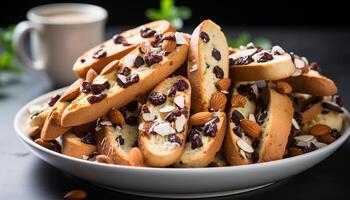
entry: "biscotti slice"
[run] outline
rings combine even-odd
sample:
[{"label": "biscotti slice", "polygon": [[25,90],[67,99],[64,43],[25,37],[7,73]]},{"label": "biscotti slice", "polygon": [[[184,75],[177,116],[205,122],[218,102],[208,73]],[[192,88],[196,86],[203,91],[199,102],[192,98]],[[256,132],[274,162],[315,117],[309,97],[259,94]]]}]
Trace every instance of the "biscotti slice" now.
[{"label": "biscotti slice", "polygon": [[34,140],[40,137],[40,133],[47,117],[49,114],[51,110],[51,107],[46,104],[38,104],[31,106],[28,110],[29,116],[27,128],[26,133],[30,138]]},{"label": "biscotti slice", "polygon": [[[195,125],[197,126],[191,126],[188,134],[184,151],[179,159],[176,163],[176,167],[206,167],[214,161],[216,155],[219,151],[221,147],[225,135],[226,127],[226,116],[224,112],[212,112],[209,121]],[[196,113],[197,114],[201,114],[204,112]]]},{"label": "biscotti slice", "polygon": [[210,20],[205,20],[196,28],[192,34],[188,58],[187,75],[193,89],[192,100],[192,109],[194,113],[198,112],[211,110],[214,111],[223,111],[226,101],[225,95],[217,93],[215,96],[219,96],[225,102],[220,102],[220,104],[211,105],[211,101],[214,93],[219,92],[226,93],[231,81],[228,77],[228,47],[226,38],[220,27]]},{"label": "biscotti slice", "polygon": [[97,151],[94,135],[93,133],[89,132],[85,133],[85,135],[79,135],[75,134],[72,130],[69,130],[62,135],[62,154],[72,157],[78,158],[81,159],[86,159],[90,155],[95,152]]},{"label": "biscotti slice", "polygon": [[287,78],[282,80],[289,83],[293,87],[293,92],[298,93],[302,93],[309,94],[313,96],[329,96],[333,95],[337,92],[337,88],[334,82],[330,79],[320,74],[320,67],[315,63],[311,63],[309,66],[308,60],[304,57],[300,57],[295,54],[291,54],[294,62],[297,69],[294,74]]},{"label": "biscotti slice", "polygon": [[158,83],[171,74],[184,63],[187,57],[188,47],[188,39],[186,34],[175,32],[177,33],[168,33],[162,36],[160,35],[153,40],[148,42],[142,43],[138,48],[133,50],[119,61],[115,61],[111,63],[102,71],[100,75],[95,78],[92,84],[85,83],[83,86],[83,93],[78,96],[65,110],[63,114],[62,121],[62,126],[72,126],[87,123],[105,115],[112,107],[119,108],[127,104],[138,96],[146,93],[154,87]]},{"label": "biscotti slice", "polygon": [[110,157],[114,164],[122,165],[137,166],[144,166],[144,161],[142,153],[138,147],[138,118],[141,104],[136,100],[131,102],[126,106],[119,109],[112,108],[109,113],[106,117],[100,119],[97,127],[96,140],[98,151],[99,153]]},{"label": "biscotti slice", "polygon": [[230,68],[230,76],[233,80],[238,81],[245,81],[268,80],[276,80],[288,77],[294,73],[296,69],[293,63],[291,56],[282,49],[281,47],[277,46],[272,47],[272,49],[268,50],[263,50],[262,48],[253,46],[253,43],[250,43],[246,46],[241,46],[239,50],[235,50],[231,51],[229,58]]},{"label": "biscotti slice", "polygon": [[185,77],[177,76],[176,77],[168,78],[157,85],[148,96],[148,100],[142,107],[140,116],[139,135],[138,142],[145,159],[146,165],[157,167],[164,167],[174,164],[182,154],[185,144],[188,126],[187,124],[191,105],[191,86],[189,81]]},{"label": "biscotti slice", "polygon": [[116,35],[111,39],[91,49],[78,58],[73,67],[73,71],[80,77],[84,78],[86,74],[89,69],[93,69],[98,73],[109,63],[114,60],[121,58],[134,49],[142,42],[151,40],[158,34],[163,34],[169,32],[175,32],[174,28],[169,22],[164,20],[155,21],[121,33]]}]

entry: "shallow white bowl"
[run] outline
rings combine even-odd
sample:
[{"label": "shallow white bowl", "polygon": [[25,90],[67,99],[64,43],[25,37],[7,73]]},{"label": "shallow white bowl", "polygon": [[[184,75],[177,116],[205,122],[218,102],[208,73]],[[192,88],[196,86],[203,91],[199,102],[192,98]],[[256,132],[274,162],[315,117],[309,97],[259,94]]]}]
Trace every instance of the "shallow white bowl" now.
[{"label": "shallow white bowl", "polygon": [[96,185],[118,191],[140,195],[159,197],[168,197],[172,198],[187,197],[193,198],[198,197],[210,197],[241,193],[257,189],[302,172],[315,165],[326,158],[330,155],[345,142],[350,133],[349,128],[349,114],[346,110],[342,136],[330,145],[316,151],[298,156],[281,160],[243,166],[236,166],[216,168],[191,168],[187,169],[171,168],[160,168],[134,167],[104,164],[72,158],[44,148],[35,143],[25,135],[27,121],[29,117],[28,108],[33,105],[47,102],[49,98],[56,94],[64,93],[65,88],[63,88],[43,95],[30,102],[20,109],[15,118],[14,125],[18,136],[23,143],[36,155],[41,159],[55,167]]}]

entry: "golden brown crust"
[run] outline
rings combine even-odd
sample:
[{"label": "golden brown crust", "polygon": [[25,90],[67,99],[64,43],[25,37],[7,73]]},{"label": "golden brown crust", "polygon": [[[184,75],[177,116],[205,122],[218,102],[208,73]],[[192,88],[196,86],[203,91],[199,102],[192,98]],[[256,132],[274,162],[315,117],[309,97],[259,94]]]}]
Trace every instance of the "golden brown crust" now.
[{"label": "golden brown crust", "polygon": [[92,153],[96,151],[96,145],[86,144],[82,142],[81,143],[81,139],[75,135],[72,131],[69,131],[62,135],[62,154],[73,157],[81,159],[83,159],[83,156],[87,156]]},{"label": "golden brown crust", "polygon": [[[73,67],[73,71],[80,77],[85,78],[86,73],[90,68],[94,69],[99,74],[103,68],[109,63],[114,60],[119,59],[123,57],[131,51],[137,47],[140,42],[150,40],[155,37],[145,38],[140,37],[140,40],[136,43],[128,46],[118,45],[118,46],[114,43],[113,38],[91,49],[78,58]],[[167,32],[175,32],[175,28],[168,22],[164,20],[155,21],[124,32],[120,34],[127,39],[136,35],[140,34],[141,27],[148,27],[155,30],[159,33],[163,34]],[[92,55],[102,47],[107,49],[107,54],[105,57],[98,59],[92,59]],[[86,62],[80,62],[83,58]]]},{"label": "golden brown crust", "polygon": [[[73,126],[86,123],[94,120],[104,115],[113,107],[119,108],[125,105],[137,97],[145,93],[154,87],[159,82],[167,77],[183,64],[187,57],[188,45],[184,44],[179,46],[169,55],[164,57],[160,63],[154,65],[146,70],[139,72],[140,81],[126,88],[114,88],[113,93],[109,93],[108,96],[101,101],[90,105],[86,100],[86,95],[83,94],[70,104],[64,112],[61,122],[63,126]],[[122,61],[109,63],[109,65],[117,65],[121,67],[123,60]],[[136,49],[129,54],[139,54],[139,50]],[[188,39],[186,35],[182,34],[184,38]]]}]

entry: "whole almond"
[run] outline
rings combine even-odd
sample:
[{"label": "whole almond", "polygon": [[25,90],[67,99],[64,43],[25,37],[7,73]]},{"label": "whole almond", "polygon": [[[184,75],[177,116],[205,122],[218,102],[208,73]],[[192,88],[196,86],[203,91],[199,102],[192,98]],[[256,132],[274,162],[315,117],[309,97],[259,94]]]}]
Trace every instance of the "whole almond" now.
[{"label": "whole almond", "polygon": [[218,90],[219,91],[224,91],[228,90],[231,84],[231,79],[229,78],[225,78],[218,80],[216,83],[216,87]]},{"label": "whole almond", "polygon": [[246,97],[243,97],[245,96],[238,94],[234,94],[236,95],[232,95],[231,100],[231,106],[234,107],[244,107],[244,106],[246,103],[247,102]]},{"label": "whole almond", "polygon": [[151,46],[149,42],[142,42],[141,44],[140,42],[139,48],[139,52],[142,54],[149,54],[147,53],[151,52],[152,47]]},{"label": "whole almond", "polygon": [[125,119],[123,115],[118,109],[114,108],[113,108],[109,111],[109,115],[110,121],[114,124],[116,124],[122,126],[125,124]]},{"label": "whole almond", "polygon": [[252,137],[255,138],[259,138],[261,134],[261,126],[255,122],[251,120],[247,119],[243,119],[239,121],[241,122],[240,123],[241,127],[244,131],[246,133]]},{"label": "whole almond", "polygon": [[209,112],[200,112],[196,113],[191,116],[189,120],[191,125],[194,126],[199,126],[204,125],[204,124],[212,119],[213,114]]},{"label": "whole almond", "polygon": [[40,137],[41,129],[37,126],[33,127],[29,127],[27,131],[27,135],[33,140],[35,140],[39,138]]},{"label": "whole almond", "polygon": [[292,87],[289,83],[285,82],[284,82],[280,81],[282,82],[277,82],[276,85],[276,89],[279,93],[284,94],[288,94],[292,92]]},{"label": "whole almond", "polygon": [[212,94],[210,101],[210,109],[214,110],[215,111],[220,110],[224,110],[227,100],[226,96],[222,93],[220,92],[216,92]]},{"label": "whole almond", "polygon": [[80,88],[83,82],[83,79],[79,79],[76,81],[71,85],[69,87],[65,93],[61,96],[60,101],[70,101],[74,99],[78,96],[79,96],[80,92]]},{"label": "whole almond", "polygon": [[[165,40],[167,39],[163,40],[162,45],[162,50],[166,52],[170,52],[174,50],[176,47],[176,39],[175,41],[173,40]],[[163,38],[170,37],[171,37],[175,38],[175,34],[173,32],[169,32],[165,34],[164,34]]]},{"label": "whole almond", "polygon": [[64,199],[72,200],[76,200],[85,199],[87,196],[87,192],[84,190],[73,190],[65,194]]},{"label": "whole almond", "polygon": [[87,73],[86,76],[86,81],[90,83],[90,85],[93,81],[98,75],[96,71],[94,69],[90,68]]},{"label": "whole almond", "polygon": [[318,104],[315,104],[311,107],[303,112],[302,113],[302,123],[305,124],[315,117],[316,116],[322,112],[323,108],[321,103],[316,103]]},{"label": "whole almond", "polygon": [[320,136],[325,135],[330,133],[332,129],[328,126],[323,124],[318,124],[314,126],[310,129],[310,134],[314,136]]},{"label": "whole almond", "polygon": [[113,162],[111,158],[105,155],[100,155],[96,156],[96,161],[100,163],[113,164]]},{"label": "whole almond", "polygon": [[317,137],[317,140],[320,142],[324,143],[329,144],[335,141],[336,140],[331,134],[328,134],[324,135]]},{"label": "whole almond", "polygon": [[114,60],[116,61],[113,61],[107,65],[107,66],[103,68],[100,74],[103,75],[110,73],[117,70],[118,68],[118,66],[119,60]]},{"label": "whole almond", "polygon": [[288,155],[291,157],[297,156],[303,154],[303,151],[301,149],[292,147],[293,148],[289,148],[288,151]]}]

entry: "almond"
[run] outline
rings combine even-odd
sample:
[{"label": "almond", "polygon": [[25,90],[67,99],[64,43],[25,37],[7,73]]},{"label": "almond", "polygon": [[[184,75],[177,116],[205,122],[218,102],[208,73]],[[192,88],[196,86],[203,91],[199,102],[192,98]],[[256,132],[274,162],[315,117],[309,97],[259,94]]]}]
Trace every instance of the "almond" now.
[{"label": "almond", "polygon": [[85,199],[87,196],[87,192],[84,190],[73,190],[65,194],[64,199],[72,200],[76,200]]},{"label": "almond", "polygon": [[297,156],[303,154],[303,151],[301,149],[292,147],[293,148],[289,148],[288,151],[288,155],[291,157]]},{"label": "almond", "polygon": [[151,46],[149,42],[142,42],[141,44],[140,42],[139,48],[139,52],[143,54],[149,54],[147,53],[151,52],[152,47]]},{"label": "almond", "polygon": [[310,129],[310,134],[314,136],[320,136],[325,135],[330,133],[332,129],[328,126],[323,124],[318,124],[314,126]]},{"label": "almond", "polygon": [[213,115],[211,114],[213,113],[207,112],[199,112],[194,114],[190,117],[190,121],[189,119],[191,125],[194,126],[199,126],[203,125],[207,122],[211,120]]},{"label": "almond", "polygon": [[335,141],[336,139],[330,134],[325,134],[327,135],[322,135],[318,137],[317,138],[318,141],[324,143],[329,144]]},{"label": "almond", "polygon": [[90,85],[93,81],[98,75],[96,71],[94,69],[90,68],[87,73],[86,76],[86,81],[90,83]]},{"label": "almond", "polygon": [[212,94],[210,101],[210,109],[214,110],[215,111],[220,110],[224,110],[227,100],[226,96],[222,93],[220,92],[216,92]]},{"label": "almond", "polygon": [[70,101],[74,99],[78,96],[79,96],[80,92],[80,88],[83,82],[83,79],[79,79],[76,81],[71,85],[69,87],[65,93],[61,96],[60,101]]},{"label": "almond", "polygon": [[232,95],[231,100],[231,106],[234,107],[244,107],[244,106],[246,103],[247,102],[246,97],[243,97],[245,96],[238,94],[234,94],[236,95]]},{"label": "almond", "polygon": [[39,138],[40,137],[41,129],[37,126],[33,127],[29,127],[27,131],[27,135],[33,140],[35,140]]},{"label": "almond", "polygon": [[99,155],[97,156],[96,157],[96,161],[100,163],[111,164],[113,164],[113,162],[111,158],[105,155]]},{"label": "almond", "polygon": [[251,120],[247,119],[242,119],[241,121],[240,119],[240,124],[245,133],[246,133],[252,137],[255,138],[259,138],[261,133],[261,126],[255,122]]},{"label": "almond", "polygon": [[[163,40],[162,45],[162,50],[166,52],[170,52],[174,50],[175,49],[177,44],[175,39],[175,41],[173,40]],[[170,37],[171,37],[175,38],[175,34],[172,32],[167,32],[169,33],[164,34],[163,38]]]},{"label": "almond", "polygon": [[116,108],[112,108],[109,112],[109,117],[112,123],[115,124],[119,124],[117,125],[123,126],[125,124],[125,120],[123,114],[117,109]]},{"label": "almond", "polygon": [[315,104],[311,107],[305,111],[303,112],[302,113],[302,123],[305,124],[315,117],[316,116],[322,112],[323,108],[321,104],[322,103],[319,103]]},{"label": "almond", "polygon": [[292,92],[292,87],[289,83],[285,82],[277,82],[276,85],[276,89],[279,93],[284,94],[288,94]]},{"label": "almond", "polygon": [[115,61],[114,61],[110,63],[105,67],[103,68],[100,74],[103,75],[107,74],[113,71],[116,71],[118,69],[118,65],[119,61],[117,60]]},{"label": "almond", "polygon": [[229,78],[225,78],[218,80],[216,83],[216,87],[218,90],[219,91],[224,91],[228,90],[231,84],[231,79]]}]

